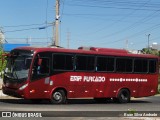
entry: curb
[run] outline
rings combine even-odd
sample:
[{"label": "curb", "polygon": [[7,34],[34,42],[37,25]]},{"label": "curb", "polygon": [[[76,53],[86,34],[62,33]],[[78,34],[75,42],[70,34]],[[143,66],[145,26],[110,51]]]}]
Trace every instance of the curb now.
[{"label": "curb", "polygon": [[2,90],[0,90],[0,99],[2,97],[6,97],[8,95],[3,94]]}]

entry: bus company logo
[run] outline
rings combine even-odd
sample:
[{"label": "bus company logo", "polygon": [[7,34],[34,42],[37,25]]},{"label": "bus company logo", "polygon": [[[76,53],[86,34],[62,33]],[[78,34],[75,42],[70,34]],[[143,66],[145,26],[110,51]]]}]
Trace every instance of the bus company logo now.
[{"label": "bus company logo", "polygon": [[2,112],[2,117],[12,117],[11,114],[11,112]]},{"label": "bus company logo", "polygon": [[110,82],[147,82],[148,80],[147,79],[133,78],[110,78]]},{"label": "bus company logo", "polygon": [[80,81],[85,82],[105,82],[105,77],[103,76],[70,76],[70,81],[73,82],[82,82]]}]

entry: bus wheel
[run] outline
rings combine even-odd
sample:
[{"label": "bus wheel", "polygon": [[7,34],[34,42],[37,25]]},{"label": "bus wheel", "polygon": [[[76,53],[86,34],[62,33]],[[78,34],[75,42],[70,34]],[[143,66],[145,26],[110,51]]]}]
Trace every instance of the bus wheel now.
[{"label": "bus wheel", "polygon": [[66,95],[64,91],[65,90],[57,90],[53,92],[51,98],[51,103],[56,104],[62,104],[66,102]]},{"label": "bus wheel", "polygon": [[121,89],[118,94],[117,99],[119,103],[128,103],[130,100],[130,92],[126,89]]}]

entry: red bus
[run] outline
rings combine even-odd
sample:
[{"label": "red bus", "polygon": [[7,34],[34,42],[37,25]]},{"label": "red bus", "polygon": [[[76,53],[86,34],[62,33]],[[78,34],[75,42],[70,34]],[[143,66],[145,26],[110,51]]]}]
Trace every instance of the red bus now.
[{"label": "red bus", "polygon": [[158,83],[158,62],[159,58],[157,56],[140,54],[132,54],[125,50],[120,49],[98,48],[93,47],[85,49],[86,48],[81,47],[77,50],[60,48],[47,48],[25,47],[21,47],[12,50],[9,55],[7,59],[7,65],[5,70],[2,88],[3,93],[10,96],[18,97],[26,99],[36,100],[49,99],[51,103],[60,104],[65,103],[67,99],[74,98],[93,98],[98,101],[105,100],[110,98],[121,103],[125,103],[129,102],[131,97],[139,97],[152,96],[157,93]]}]

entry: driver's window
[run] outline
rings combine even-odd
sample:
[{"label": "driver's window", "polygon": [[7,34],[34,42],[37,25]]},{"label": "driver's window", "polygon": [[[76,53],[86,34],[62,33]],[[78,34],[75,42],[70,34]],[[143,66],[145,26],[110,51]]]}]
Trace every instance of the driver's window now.
[{"label": "driver's window", "polygon": [[50,71],[49,66],[49,58],[45,57],[40,57],[37,55],[36,59],[35,59],[32,71],[32,80],[35,80],[48,76]]},{"label": "driver's window", "polygon": [[49,72],[49,58],[40,58],[38,61],[38,64],[37,68],[38,66],[37,70],[37,74],[42,74],[42,75],[50,73]]}]

